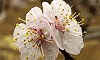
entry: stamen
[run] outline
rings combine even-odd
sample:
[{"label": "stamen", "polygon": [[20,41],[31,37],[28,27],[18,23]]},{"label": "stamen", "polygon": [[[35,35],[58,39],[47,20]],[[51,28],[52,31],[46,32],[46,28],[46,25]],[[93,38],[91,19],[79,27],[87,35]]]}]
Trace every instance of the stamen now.
[{"label": "stamen", "polygon": [[45,59],[45,55],[41,58]]},{"label": "stamen", "polygon": [[61,10],[64,11],[64,9]]},{"label": "stamen", "polygon": [[20,18],[17,19],[20,20],[26,23],[26,21]]},{"label": "stamen", "polygon": [[63,13],[60,14],[63,15]]},{"label": "stamen", "polygon": [[51,43],[53,46],[53,41]]},{"label": "stamen", "polygon": [[22,28],[23,30],[25,29],[23,28]]},{"label": "stamen", "polygon": [[53,10],[53,7],[52,8]]},{"label": "stamen", "polygon": [[17,22],[16,26],[20,25],[18,24]]},{"label": "stamen", "polygon": [[15,50],[18,50],[17,46],[16,48],[15,46]]},{"label": "stamen", "polygon": [[69,28],[64,29],[67,30],[69,30]]},{"label": "stamen", "polygon": [[19,35],[19,33],[16,34]]},{"label": "stamen", "polygon": [[36,21],[35,17],[34,20],[35,21]]},{"label": "stamen", "polygon": [[26,55],[26,59],[29,59],[28,55],[27,57]]},{"label": "stamen", "polygon": [[25,45],[26,45],[26,43],[22,43]]},{"label": "stamen", "polygon": [[35,57],[35,54],[33,54],[33,57]]},{"label": "stamen", "polygon": [[35,45],[35,48],[37,48],[37,45]]},{"label": "stamen", "polygon": [[45,31],[46,31],[46,29],[42,29]]},{"label": "stamen", "polygon": [[29,21],[29,19],[26,20]]},{"label": "stamen", "polygon": [[73,6],[72,4],[71,9]]}]

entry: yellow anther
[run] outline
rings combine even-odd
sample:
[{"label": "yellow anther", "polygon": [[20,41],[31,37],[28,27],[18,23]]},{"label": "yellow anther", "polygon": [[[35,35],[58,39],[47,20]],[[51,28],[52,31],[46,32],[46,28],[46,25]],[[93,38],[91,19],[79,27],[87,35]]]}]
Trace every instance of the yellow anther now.
[{"label": "yellow anther", "polygon": [[45,59],[45,55],[41,58]]},{"label": "yellow anther", "polygon": [[26,59],[29,59],[28,55],[27,57],[26,55]]},{"label": "yellow anther", "polygon": [[35,45],[31,45],[34,47],[35,47]]},{"label": "yellow anther", "polygon": [[14,44],[16,41],[17,40],[13,40]]},{"label": "yellow anther", "polygon": [[23,28],[22,28],[23,30],[25,29]]},{"label": "yellow anther", "polygon": [[74,13],[77,14],[77,12]]},{"label": "yellow anther", "polygon": [[28,37],[25,38],[30,39]]},{"label": "yellow anther", "polygon": [[35,54],[33,54],[33,57],[35,57]]},{"label": "yellow anther", "polygon": [[18,24],[17,22],[16,26],[20,25]]},{"label": "yellow anther", "polygon": [[69,10],[68,11],[69,13]]},{"label": "yellow anther", "polygon": [[31,15],[33,14],[31,13],[30,13]]},{"label": "yellow anther", "polygon": [[19,33],[16,34],[19,35]]},{"label": "yellow anther", "polygon": [[73,6],[74,5],[70,6],[73,7]]},{"label": "yellow anther", "polygon": [[17,19],[20,20],[20,18]]},{"label": "yellow anther", "polygon": [[18,48],[16,47],[13,49],[18,50]]},{"label": "yellow anther", "polygon": [[51,43],[53,46],[53,41]]},{"label": "yellow anther", "polygon": [[69,23],[68,25],[70,25]]},{"label": "yellow anther", "polygon": [[58,22],[58,20],[55,21]]},{"label": "yellow anther", "polygon": [[33,29],[32,33],[36,32],[34,31]]},{"label": "yellow anther", "polygon": [[79,22],[76,23],[79,24]]},{"label": "yellow anther", "polygon": [[37,40],[39,37],[36,37]]},{"label": "yellow anther", "polygon": [[64,9],[61,10],[64,11]]},{"label": "yellow anther", "polygon": [[27,28],[30,29],[31,29],[31,27]]},{"label": "yellow anther", "polygon": [[64,29],[67,30],[69,30],[69,28]]},{"label": "yellow anther", "polygon": [[23,41],[25,42],[27,40],[24,39]]},{"label": "yellow anther", "polygon": [[29,21],[29,19],[26,20]]},{"label": "yellow anther", "polygon": [[84,25],[84,23],[81,24]]},{"label": "yellow anther", "polygon": [[26,45],[26,43],[22,43],[25,45]]},{"label": "yellow anther", "polygon": [[42,37],[43,38],[44,38],[43,34]]},{"label": "yellow anther", "polygon": [[73,29],[76,31],[78,29]]},{"label": "yellow anther", "polygon": [[68,20],[66,20],[66,23],[68,23]]},{"label": "yellow anther", "polygon": [[81,36],[81,34],[78,35]]},{"label": "yellow anther", "polygon": [[64,27],[66,24],[63,23]]},{"label": "yellow anther", "polygon": [[69,19],[72,19],[72,16],[70,14]]},{"label": "yellow anther", "polygon": [[63,15],[63,13],[60,14]]},{"label": "yellow anther", "polygon": [[66,3],[65,3],[66,5],[68,4]]},{"label": "yellow anther", "polygon": [[21,27],[19,26],[18,26],[19,28]]},{"label": "yellow anther", "polygon": [[30,39],[33,40],[33,38]]},{"label": "yellow anther", "polygon": [[37,45],[35,45],[35,48],[37,48]]},{"label": "yellow anther", "polygon": [[85,30],[84,33],[87,33]]},{"label": "yellow anther", "polygon": [[61,7],[61,4],[60,5]]},{"label": "yellow anther", "polygon": [[84,18],[81,20],[84,21]]},{"label": "yellow anther", "polygon": [[67,13],[66,16],[68,15]]},{"label": "yellow anther", "polygon": [[27,42],[30,42],[28,39]]},{"label": "yellow anther", "polygon": [[52,2],[51,3],[52,5]]},{"label": "yellow anther", "polygon": [[80,13],[77,14],[80,15]]},{"label": "yellow anther", "polygon": [[45,31],[46,31],[46,29],[42,29]]},{"label": "yellow anther", "polygon": [[66,17],[63,18],[66,19],[67,19],[67,15]]},{"label": "yellow anther", "polygon": [[53,10],[53,7],[52,8]]},{"label": "yellow anther", "polygon": [[15,38],[16,42],[18,38]]},{"label": "yellow anther", "polygon": [[75,21],[76,21],[76,19],[72,20]]},{"label": "yellow anther", "polygon": [[35,21],[36,21],[35,17],[34,20]]}]

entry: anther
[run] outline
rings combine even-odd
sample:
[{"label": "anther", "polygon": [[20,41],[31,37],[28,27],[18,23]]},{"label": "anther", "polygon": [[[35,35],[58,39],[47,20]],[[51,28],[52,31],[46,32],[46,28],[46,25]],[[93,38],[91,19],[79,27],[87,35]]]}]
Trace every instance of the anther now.
[{"label": "anther", "polygon": [[61,7],[61,4],[60,5]]},{"label": "anther", "polygon": [[28,55],[27,57],[26,55],[26,59],[29,59]]},{"label": "anther", "polygon": [[84,23],[81,24],[84,25]]},{"label": "anther", "polygon": [[84,18],[81,20],[84,21]]},{"label": "anther", "polygon": [[37,48],[37,45],[35,45],[35,48]]},{"label": "anther", "polygon": [[18,24],[17,22],[16,26],[20,25]]},{"label": "anther", "polygon": [[16,34],[19,35],[19,33]]},{"label": "anther", "polygon": [[67,30],[69,30],[69,28],[64,29]]},{"label": "anther", "polygon": [[81,34],[78,35],[81,36]]},{"label": "anther", "polygon": [[25,45],[26,45],[26,43],[22,43]]},{"label": "anther", "polygon": [[35,45],[31,45],[34,47],[35,47]]},{"label": "anther", "polygon": [[31,13],[30,13],[31,15],[33,14]]},{"label": "anther", "polygon": [[31,27],[27,28],[30,29],[31,29]]},{"label": "anther", "polygon": [[87,33],[85,30],[84,33]]},{"label": "anther", "polygon": [[18,50],[17,46],[16,48],[15,46],[15,50]]},{"label": "anther", "polygon": [[77,14],[80,15],[80,13]]},{"label": "anther", "polygon": [[35,54],[33,54],[33,57],[35,57]]},{"label": "anther", "polygon": [[42,37],[43,38],[44,38],[43,34]]},{"label": "anther", "polygon": [[64,11],[64,9],[61,10]]},{"label": "anther", "polygon": [[46,31],[46,29],[42,29],[45,31]]},{"label": "anther", "polygon": [[52,5],[52,2],[51,3]]},{"label": "anther", "polygon": [[53,7],[52,8],[53,10]]},{"label": "anther", "polygon": [[51,43],[53,46],[53,41]]},{"label": "anther", "polygon": [[35,17],[34,20],[35,21],[36,21]]},{"label": "anther", "polygon": [[63,18],[66,19],[67,19],[67,15],[66,17]]},{"label": "anther", "polygon": [[45,59],[45,55],[44,54],[43,59]]},{"label": "anther", "polygon": [[23,28],[22,28],[23,30],[25,29]]},{"label": "anther", "polygon": [[66,5],[68,4],[66,3],[65,3]]},{"label": "anther", "polygon": [[76,31],[78,29],[73,29]]},{"label": "anther", "polygon": [[73,6],[72,4],[71,9]]},{"label": "anther", "polygon": [[20,20],[20,18],[17,19]]},{"label": "anther", "polygon": [[26,20],[29,21],[29,19]]},{"label": "anther", "polygon": [[63,15],[63,13],[60,14]]}]

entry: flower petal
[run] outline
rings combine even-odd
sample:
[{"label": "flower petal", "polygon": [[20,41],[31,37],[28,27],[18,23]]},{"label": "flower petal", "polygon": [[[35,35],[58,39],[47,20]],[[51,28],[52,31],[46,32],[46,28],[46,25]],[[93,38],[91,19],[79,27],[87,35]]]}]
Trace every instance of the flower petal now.
[{"label": "flower petal", "polygon": [[[21,60],[26,60],[26,56],[29,57],[28,60],[34,60],[32,59],[37,60],[38,56],[39,58],[40,53],[40,49],[38,47],[36,48],[32,46],[34,44],[30,43],[27,45],[27,46],[20,49],[19,50],[19,51],[23,50],[23,52],[21,52],[21,57],[20,55]],[[34,55],[34,56],[33,57],[33,55]]]},{"label": "flower petal", "polygon": [[39,7],[35,7],[31,9],[26,15],[26,22],[27,20],[26,24],[28,21],[34,21],[34,19],[40,18],[38,17],[42,15],[42,12],[40,8]]},{"label": "flower petal", "polygon": [[52,26],[51,30],[51,34],[57,45],[60,49],[64,50],[63,43],[63,33],[57,29],[56,30],[55,26]]},{"label": "flower petal", "polygon": [[42,54],[41,58],[42,57],[45,55],[45,59],[43,60],[55,60],[57,58],[59,51],[59,49],[54,41],[53,40],[53,44],[50,43],[52,42],[43,41],[42,44],[41,48],[42,52],[41,56]]},{"label": "flower petal", "polygon": [[64,34],[64,39],[63,37],[64,47],[67,52],[72,54],[77,55],[81,52],[80,51],[84,46],[83,40],[81,36],[76,36],[71,34],[65,33]]}]

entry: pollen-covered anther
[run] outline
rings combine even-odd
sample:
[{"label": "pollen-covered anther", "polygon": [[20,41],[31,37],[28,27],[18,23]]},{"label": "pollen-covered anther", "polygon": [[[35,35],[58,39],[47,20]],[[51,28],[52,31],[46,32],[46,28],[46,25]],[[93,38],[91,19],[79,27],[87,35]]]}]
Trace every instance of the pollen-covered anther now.
[{"label": "pollen-covered anther", "polygon": [[60,14],[63,15],[63,13]]},{"label": "pollen-covered anther", "polygon": [[52,2],[51,3],[52,5]]},{"label": "pollen-covered anther", "polygon": [[18,38],[15,38],[16,42]]},{"label": "pollen-covered anther", "polygon": [[46,31],[46,29],[42,29],[45,31]]},{"label": "pollen-covered anther", "polygon": [[78,29],[73,29],[76,31]]},{"label": "pollen-covered anther", "polygon": [[84,25],[84,23],[81,24]]},{"label": "pollen-covered anther", "polygon": [[68,4],[66,3],[65,3],[66,5]]},{"label": "pollen-covered anther", "polygon": [[17,22],[16,26],[20,25],[18,24]]},{"label": "pollen-covered anther", "polygon": [[27,28],[30,29],[31,29],[31,27]]},{"label": "pollen-covered anther", "polygon": [[19,35],[19,33],[16,34]]},{"label": "pollen-covered anther", "polygon": [[23,30],[25,29],[23,28],[22,28]]},{"label": "pollen-covered anther", "polygon": [[37,45],[35,45],[35,48],[37,48]]},{"label": "pollen-covered anther", "polygon": [[60,5],[61,7],[61,4]]},{"label": "pollen-covered anther", "polygon": [[35,54],[33,54],[33,57],[35,57]]},{"label": "pollen-covered anther", "polygon": [[36,21],[35,17],[34,20],[35,21]]},{"label": "pollen-covered anther", "polygon": [[45,59],[45,55],[41,58]]},{"label": "pollen-covered anther", "polygon": [[28,39],[27,42],[30,42]]},{"label": "pollen-covered anther", "polygon": [[29,19],[26,20],[29,21]]},{"label": "pollen-covered anther", "polygon": [[66,19],[67,19],[67,15],[66,17],[63,18]]},{"label": "pollen-covered anther", "polygon": [[30,39],[28,37],[25,38]]},{"label": "pollen-covered anther", "polygon": [[64,27],[66,24],[63,23]]},{"label": "pollen-covered anther", "polygon": [[69,28],[64,29],[67,30],[69,30]]},{"label": "pollen-covered anther", "polygon": [[55,21],[58,22],[58,20]]},{"label": "pollen-covered anther", "polygon": [[52,8],[53,10],[53,7]]},{"label": "pollen-covered anther", "polygon": [[61,10],[64,11],[64,9]]},{"label": "pollen-covered anther", "polygon": [[13,40],[14,44],[16,41],[17,40]]},{"label": "pollen-covered anther", "polygon": [[73,7],[73,6],[74,5],[70,6]]},{"label": "pollen-covered anther", "polygon": [[19,28],[21,27],[19,26],[18,26]]},{"label": "pollen-covered anther", "polygon": [[72,20],[75,21],[76,21],[76,19]]},{"label": "pollen-covered anther", "polygon": [[33,41],[33,38],[31,38],[31,41]]},{"label": "pollen-covered anther", "polygon": [[77,14],[77,12],[74,13]]},{"label": "pollen-covered anther", "polygon": [[26,59],[29,59],[28,55],[27,57],[26,55]]},{"label": "pollen-covered anther", "polygon": [[39,39],[39,37],[36,37],[36,39]]},{"label": "pollen-covered anther", "polygon": [[85,30],[84,33],[87,33]]},{"label": "pollen-covered anther", "polygon": [[68,23],[68,20],[66,20],[66,23]]},{"label": "pollen-covered anther", "polygon": [[26,43],[22,43],[25,45],[26,45]]},{"label": "pollen-covered anther", "polygon": [[68,16],[68,14],[65,15]]},{"label": "pollen-covered anther", "polygon": [[20,20],[20,18],[17,19]]},{"label": "pollen-covered anther", "polygon": [[80,13],[77,14],[80,15]]},{"label": "pollen-covered anther", "polygon": [[34,15],[32,13],[29,14]]},{"label": "pollen-covered anther", "polygon": [[79,24],[79,22],[76,23]]},{"label": "pollen-covered anther", "polygon": [[72,16],[70,14],[69,19],[72,19]]},{"label": "pollen-covered anther", "polygon": [[53,46],[53,41],[51,43]]},{"label": "pollen-covered anther", "polygon": [[84,21],[84,18],[81,20]]},{"label": "pollen-covered anther", "polygon": [[18,50],[18,48],[16,47],[13,49]]},{"label": "pollen-covered anther", "polygon": [[42,37],[43,38],[44,38],[43,34]]},{"label": "pollen-covered anther", "polygon": [[23,41],[25,42],[27,40],[24,39]]},{"label": "pollen-covered anther", "polygon": [[70,25],[69,23],[68,25]]},{"label": "pollen-covered anther", "polygon": [[34,47],[35,47],[35,45],[31,45]]},{"label": "pollen-covered anther", "polygon": [[81,34],[78,35],[81,36]]}]

